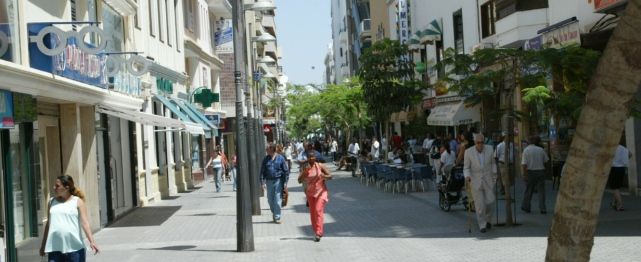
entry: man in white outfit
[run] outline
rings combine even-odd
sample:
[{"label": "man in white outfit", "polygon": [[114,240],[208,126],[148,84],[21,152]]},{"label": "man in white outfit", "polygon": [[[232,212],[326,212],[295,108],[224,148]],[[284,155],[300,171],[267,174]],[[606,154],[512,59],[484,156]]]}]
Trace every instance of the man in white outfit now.
[{"label": "man in white outfit", "polygon": [[376,137],[373,137],[372,140],[371,150],[370,153],[372,156],[373,160],[378,160],[380,155],[379,150],[380,149],[380,145]]},{"label": "man in white outfit", "polygon": [[494,154],[492,146],[484,145],[484,136],[480,133],[473,136],[475,145],[466,150],[464,154],[464,174],[467,183],[471,183],[471,190],[474,201],[478,224],[481,232],[484,233],[491,228],[491,223],[493,208],[493,204],[495,200],[494,189],[497,176],[497,167],[493,158]]}]

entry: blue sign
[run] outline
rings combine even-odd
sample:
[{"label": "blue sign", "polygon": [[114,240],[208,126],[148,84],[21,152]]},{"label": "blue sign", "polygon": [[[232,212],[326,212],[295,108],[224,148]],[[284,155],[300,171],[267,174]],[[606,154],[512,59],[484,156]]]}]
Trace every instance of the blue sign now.
[{"label": "blue sign", "polygon": [[13,101],[12,92],[4,90],[0,90],[0,128],[14,128],[13,105]]},{"label": "blue sign", "polygon": [[[61,53],[51,56],[43,53],[38,47],[38,43],[29,42],[29,57],[31,67],[37,69],[48,72],[74,80],[106,89],[108,80],[104,73],[106,66],[106,58],[104,54],[91,54],[80,49],[78,41],[83,41],[73,37],[66,37],[66,45]],[[52,26],[51,23],[29,23],[27,29],[30,36],[37,36],[44,28]],[[61,44],[52,34],[48,34],[42,38],[43,45],[52,50]],[[83,44],[93,49],[95,46],[88,43]]]},{"label": "blue sign", "polygon": [[0,23],[0,59],[12,62],[13,60],[12,42],[13,42],[11,31],[12,24],[4,24]]},{"label": "blue sign", "polygon": [[213,125],[218,126],[220,125],[220,120],[221,122],[220,115],[216,114],[206,114],[205,116]]},{"label": "blue sign", "polygon": [[254,81],[260,81],[262,77],[262,73],[258,71],[254,71],[253,73],[253,77]]},{"label": "blue sign", "polygon": [[231,27],[215,32],[214,37],[216,46],[219,46],[233,41],[233,31]]}]

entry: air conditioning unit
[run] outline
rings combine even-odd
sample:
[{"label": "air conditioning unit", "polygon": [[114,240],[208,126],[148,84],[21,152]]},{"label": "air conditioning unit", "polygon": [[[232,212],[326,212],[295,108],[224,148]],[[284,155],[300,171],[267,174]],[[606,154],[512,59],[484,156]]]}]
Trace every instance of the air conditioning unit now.
[{"label": "air conditioning unit", "polygon": [[494,44],[490,42],[482,42],[477,44],[472,47],[472,53],[476,52],[478,50],[489,48],[494,48]]}]

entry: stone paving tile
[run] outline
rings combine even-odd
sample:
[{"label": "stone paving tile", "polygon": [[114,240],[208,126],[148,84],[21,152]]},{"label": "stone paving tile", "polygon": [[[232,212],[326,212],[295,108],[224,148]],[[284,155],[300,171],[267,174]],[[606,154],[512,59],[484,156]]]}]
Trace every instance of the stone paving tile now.
[{"label": "stone paving tile", "polygon": [[[206,181],[194,192],[180,194],[180,197],[135,210],[126,217],[97,233],[95,238],[104,252],[96,256],[89,255],[89,261],[270,261],[494,261],[542,261],[545,255],[551,212],[547,215],[517,213],[518,222],[524,225],[512,228],[496,227],[486,234],[480,234],[476,228],[468,234],[467,214],[459,204],[450,213],[439,210],[435,191],[393,195],[363,184],[345,172],[335,172],[336,179],[328,182],[330,201],[326,209],[326,235],[320,243],[313,242],[309,218],[301,187],[292,179],[290,183],[290,205],[283,210],[283,225],[271,223],[271,215],[265,199],[261,198],[262,215],[252,217],[256,251],[248,253],[236,253],[236,199],[229,182],[224,185],[224,193],[213,193],[213,183]],[[641,205],[637,198],[626,197],[626,212],[616,212],[606,206],[602,209],[591,261],[640,261],[641,257]],[[548,190],[548,210],[553,211],[553,192]],[[611,199],[610,193],[605,195],[604,204]],[[522,197],[517,193],[517,202]]]}]

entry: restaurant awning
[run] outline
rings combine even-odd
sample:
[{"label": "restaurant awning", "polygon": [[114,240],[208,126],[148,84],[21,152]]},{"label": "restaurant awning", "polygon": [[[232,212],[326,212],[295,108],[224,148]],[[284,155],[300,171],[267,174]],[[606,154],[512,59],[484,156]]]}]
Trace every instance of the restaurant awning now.
[{"label": "restaurant awning", "polygon": [[430,114],[427,119],[427,124],[431,126],[455,126],[472,123],[480,121],[480,105],[471,106],[469,107],[465,105],[463,101],[459,101],[461,102],[456,102],[440,104],[431,110]]},{"label": "restaurant awning", "polygon": [[[190,118],[187,114],[187,112],[181,111],[178,104],[174,101],[170,99],[160,95],[153,95],[153,99],[162,103],[166,107],[174,114],[184,123],[186,131],[192,134],[200,135],[205,134],[205,126],[202,126],[202,124],[196,122]],[[209,129],[209,127],[206,128]]]}]

